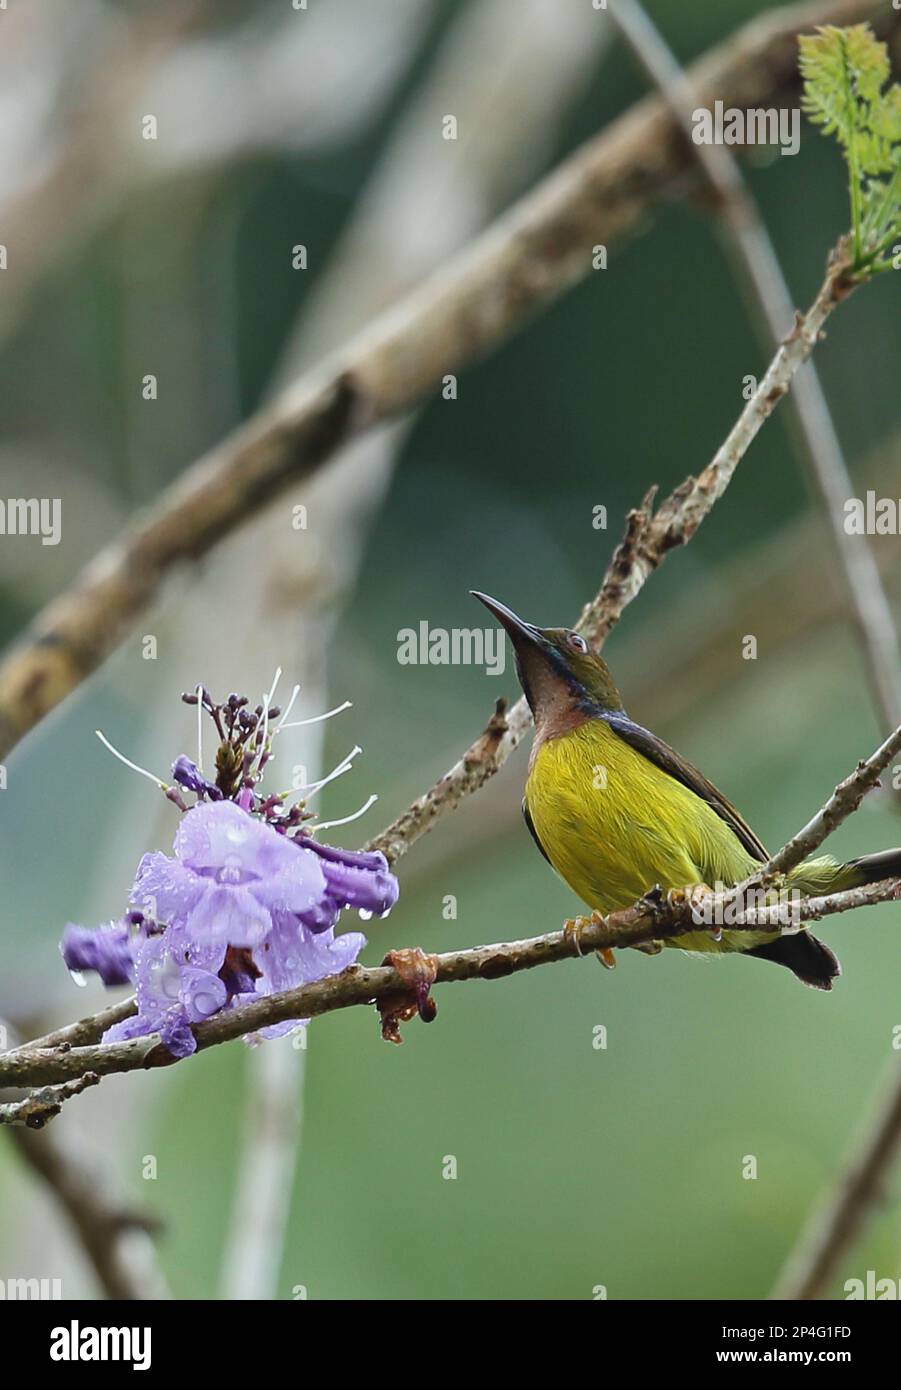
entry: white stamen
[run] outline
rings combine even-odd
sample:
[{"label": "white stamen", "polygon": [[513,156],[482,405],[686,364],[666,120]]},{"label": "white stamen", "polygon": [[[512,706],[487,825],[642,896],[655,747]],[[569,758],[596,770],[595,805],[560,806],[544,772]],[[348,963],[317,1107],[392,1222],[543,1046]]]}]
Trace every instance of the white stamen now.
[{"label": "white stamen", "polygon": [[282,673],[282,668],[278,667],[276,671],[273,681],[268,693],[263,698],[263,706],[264,712],[262,730],[261,750],[265,751],[267,743],[269,720],[269,712],[275,691]]},{"label": "white stamen", "polygon": [[264,699],[264,705],[268,708],[272,704],[275,691],[282,674],[282,667],[277,667],[272,684],[268,693]]},{"label": "white stamen", "polygon": [[274,732],[278,732],[284,725],[294,705],[300,690],[300,685],[296,684],[293,689],[289,702],[282,714],[278,724]]},{"label": "white stamen", "polygon": [[328,774],[317,782],[303,785],[294,789],[299,792],[306,792],[309,794],[303,799],[308,800],[322,788],[351,769],[352,761],[362,750],[359,745],[355,745],[348,755]]},{"label": "white stamen", "polygon": [[346,700],[344,703],[322,714],[306,719],[289,723],[291,724],[279,722],[278,730],[305,726],[314,724],[328,719],[352,707],[352,702]]},{"label": "white stamen", "polygon": [[372,794],[364,804],[354,813],[346,817],[336,820],[317,823],[312,829],[315,831],[325,830],[344,825],[356,820],[366,813],[370,808],[378,799],[378,794]]},{"label": "white stamen", "polygon": [[142,768],[127,758],[113,746],[100,730],[95,730],[96,735],[108,750],[120,761],[129,768],[155,783],[161,790],[168,790],[167,784],[146,769]]},{"label": "white stamen", "polygon": [[198,770],[202,775],[203,771],[202,732],[202,723],[204,710],[202,700],[202,693],[203,689],[202,685],[198,685],[195,692],[197,699],[197,737],[198,751],[197,764]]}]

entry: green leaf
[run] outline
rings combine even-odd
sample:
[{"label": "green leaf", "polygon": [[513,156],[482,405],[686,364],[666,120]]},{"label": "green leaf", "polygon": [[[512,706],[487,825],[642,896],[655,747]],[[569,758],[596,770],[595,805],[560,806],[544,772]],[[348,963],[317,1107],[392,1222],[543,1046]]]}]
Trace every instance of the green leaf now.
[{"label": "green leaf", "polygon": [[886,267],[877,260],[888,242],[901,233],[901,87],[896,83],[887,88],[891,67],[887,47],[876,39],[868,25],[861,24],[845,28],[826,26],[800,38],[800,69],[804,84],[802,108],[812,121],[840,142],[848,166],[852,224],[852,247],[854,267],[860,271]]}]

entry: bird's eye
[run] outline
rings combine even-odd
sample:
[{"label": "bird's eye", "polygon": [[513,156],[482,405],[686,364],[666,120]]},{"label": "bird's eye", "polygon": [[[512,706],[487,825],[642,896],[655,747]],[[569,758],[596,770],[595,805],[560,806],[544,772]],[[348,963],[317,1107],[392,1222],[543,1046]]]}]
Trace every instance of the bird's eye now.
[{"label": "bird's eye", "polygon": [[571,646],[577,650],[584,653],[589,649],[584,638],[576,632],[570,632],[568,635],[568,641]]}]

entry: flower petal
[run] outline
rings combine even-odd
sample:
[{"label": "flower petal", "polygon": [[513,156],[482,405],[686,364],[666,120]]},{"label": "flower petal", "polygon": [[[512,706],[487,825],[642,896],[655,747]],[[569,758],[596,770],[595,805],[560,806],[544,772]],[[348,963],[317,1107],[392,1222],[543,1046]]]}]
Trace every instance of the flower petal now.
[{"label": "flower petal", "polygon": [[207,886],[205,880],[192,873],[176,860],[159,851],[143,855],[129,900],[158,921],[171,924],[184,922]]},{"label": "flower petal", "polygon": [[74,971],[95,970],[108,987],[133,982],[136,943],[124,921],[91,930],[69,923],[65,926],[60,948],[66,967]]},{"label": "flower petal", "polygon": [[390,872],[386,858],[380,852],[350,851],[319,843],[307,834],[297,844],[318,858],[322,865],[329,894],[341,907],[351,907],[378,915],[388,912],[395,904],[399,895],[399,885],[396,877]]},{"label": "flower petal", "polygon": [[253,947],[262,941],[271,929],[272,919],[268,910],[246,886],[207,882],[203,894],[191,913],[187,928],[193,939],[223,946]]},{"label": "flower petal", "polygon": [[192,1022],[200,1022],[216,1013],[226,1004],[228,995],[225,983],[216,974],[191,966],[182,966],[180,972],[179,998],[188,1020]]},{"label": "flower petal", "polygon": [[290,862],[296,846],[266,823],[244,811],[232,801],[200,803],[182,816],[174,843],[175,856],[196,873],[216,875],[228,867],[251,877],[265,878],[282,871]]}]

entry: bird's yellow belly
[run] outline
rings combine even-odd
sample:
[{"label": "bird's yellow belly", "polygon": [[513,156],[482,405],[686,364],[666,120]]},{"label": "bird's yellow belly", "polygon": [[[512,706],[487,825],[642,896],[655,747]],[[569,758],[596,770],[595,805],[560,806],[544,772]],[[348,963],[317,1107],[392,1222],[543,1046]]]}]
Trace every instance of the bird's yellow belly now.
[{"label": "bird's yellow belly", "polygon": [[[603,720],[592,720],[565,734],[547,740],[537,749],[526,785],[526,803],[538,838],[556,871],[585,903],[604,912],[626,907],[657,883],[665,890],[697,884],[733,884],[750,872],[755,862],[723,821],[709,805],[620,739]],[[708,932],[679,939],[682,948],[709,949],[715,944]],[[745,933],[741,945],[750,946],[749,933]]]}]

